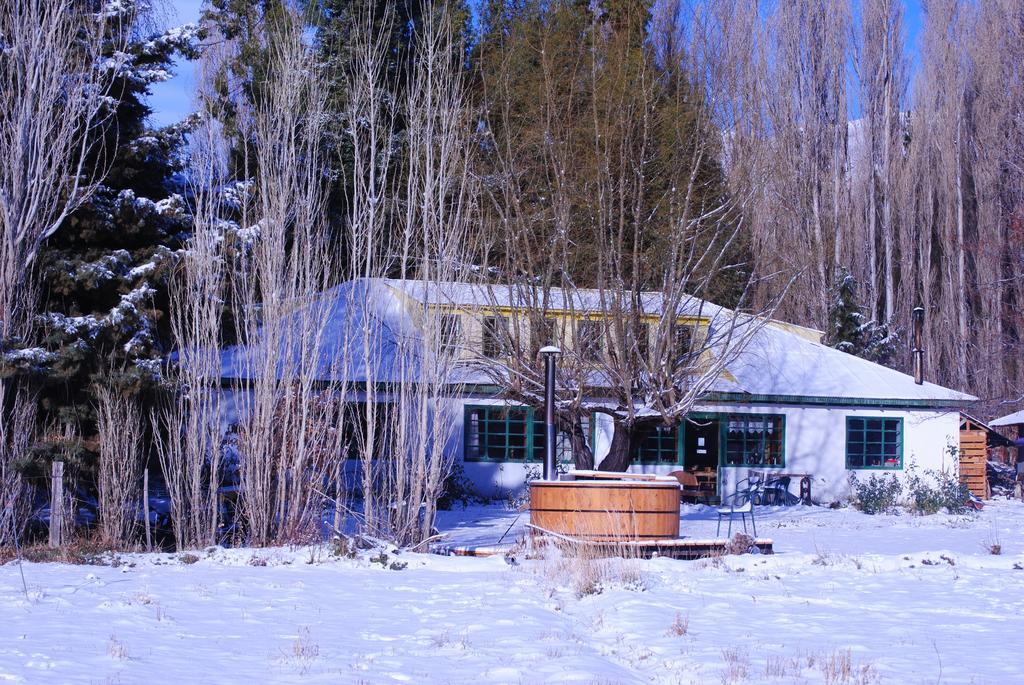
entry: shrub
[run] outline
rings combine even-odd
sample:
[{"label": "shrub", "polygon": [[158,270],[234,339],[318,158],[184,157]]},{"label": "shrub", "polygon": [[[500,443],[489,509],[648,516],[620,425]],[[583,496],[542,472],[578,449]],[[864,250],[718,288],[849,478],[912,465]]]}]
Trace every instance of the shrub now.
[{"label": "shrub", "polygon": [[466,477],[464,468],[461,464],[455,463],[443,483],[442,490],[437,502],[437,509],[442,510],[451,510],[455,503],[460,503],[464,510],[469,504],[480,500],[474,489],[471,481]]},{"label": "shrub", "polygon": [[925,515],[937,513],[944,508],[951,514],[960,514],[966,512],[968,508],[969,492],[965,484],[961,483],[956,473],[929,470],[924,472],[924,478],[912,472],[908,478],[908,499],[912,510],[919,514]]},{"label": "shrub", "polygon": [[895,508],[902,493],[902,486],[893,473],[882,476],[872,473],[869,478],[863,481],[857,478],[856,474],[851,474],[850,481],[853,492],[852,504],[858,509],[868,514],[887,513]]},{"label": "shrub", "polygon": [[744,533],[736,533],[731,540],[726,543],[725,550],[725,554],[730,555],[740,555],[745,554],[753,550],[760,551],[755,545],[755,539],[751,536]]}]

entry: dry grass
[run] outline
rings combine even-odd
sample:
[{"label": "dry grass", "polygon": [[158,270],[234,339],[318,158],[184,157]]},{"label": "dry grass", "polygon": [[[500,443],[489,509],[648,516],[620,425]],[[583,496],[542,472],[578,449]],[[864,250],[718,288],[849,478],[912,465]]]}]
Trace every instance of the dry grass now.
[{"label": "dry grass", "polygon": [[689,629],[689,617],[688,615],[684,617],[680,612],[676,611],[675,619],[668,629],[668,635],[683,636],[687,634]]},{"label": "dry grass", "polygon": [[1001,555],[1003,551],[1001,540],[995,520],[990,520],[989,529],[988,533],[982,542],[982,546],[990,555]]},{"label": "dry grass", "polygon": [[737,647],[730,647],[722,650],[722,656],[726,666],[721,679],[723,685],[731,685],[748,680],[750,662],[748,652]]},{"label": "dry grass", "polygon": [[298,630],[298,635],[292,643],[291,647],[287,654],[288,659],[298,665],[300,674],[303,675],[307,674],[310,670],[314,661],[319,657],[320,651],[319,645],[312,637],[309,626],[301,626]]},{"label": "dry grass", "polygon": [[643,590],[646,585],[641,563],[632,548],[582,542],[560,541],[556,544],[546,544],[540,567],[540,574],[554,586],[568,585],[575,597],[580,598],[601,593],[608,587],[621,587],[634,590]]},{"label": "dry grass", "polygon": [[433,636],[430,640],[430,646],[438,649],[450,647],[461,649],[468,649],[468,632],[457,636],[453,637],[450,631],[446,629],[437,635]]},{"label": "dry grass", "polygon": [[[44,543],[34,544],[21,549],[23,561],[37,563],[60,563],[76,565],[98,565],[119,567],[123,562],[111,549],[110,545],[102,541],[96,536],[76,538],[58,548],[52,548]],[[0,566],[17,558],[16,549],[12,546],[0,547]]]},{"label": "dry grass", "polygon": [[599,594],[607,588],[616,587],[643,591],[646,583],[640,556],[640,551],[636,546],[612,542],[593,542],[610,527],[598,525],[599,531],[590,532],[581,531],[578,538],[541,536],[533,539],[533,545],[524,557],[541,559],[540,564],[534,566],[553,587],[569,586],[576,598]]},{"label": "dry grass", "polygon": [[828,653],[808,654],[806,658],[807,668],[820,671],[826,685],[871,685],[880,682],[880,675],[872,664],[856,664],[849,649],[841,649]]},{"label": "dry grass", "polygon": [[732,555],[740,555],[748,553],[753,546],[755,538],[745,533],[737,533],[726,543],[725,550],[725,554]]},{"label": "dry grass", "polygon": [[766,660],[763,675],[766,678],[786,678],[789,674],[789,667],[792,661],[782,657],[778,657],[768,656]]},{"label": "dry grass", "polygon": [[117,639],[116,635],[111,634],[107,643],[106,652],[110,658],[118,660],[125,660],[129,659],[129,654],[127,646],[125,643]]}]

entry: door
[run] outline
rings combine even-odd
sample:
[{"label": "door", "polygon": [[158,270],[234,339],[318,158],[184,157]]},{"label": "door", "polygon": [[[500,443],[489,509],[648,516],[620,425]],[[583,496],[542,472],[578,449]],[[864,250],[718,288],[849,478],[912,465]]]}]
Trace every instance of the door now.
[{"label": "door", "polygon": [[718,419],[693,418],[686,421],[684,425],[684,469],[696,473],[701,488],[718,493],[718,479],[720,423]]}]

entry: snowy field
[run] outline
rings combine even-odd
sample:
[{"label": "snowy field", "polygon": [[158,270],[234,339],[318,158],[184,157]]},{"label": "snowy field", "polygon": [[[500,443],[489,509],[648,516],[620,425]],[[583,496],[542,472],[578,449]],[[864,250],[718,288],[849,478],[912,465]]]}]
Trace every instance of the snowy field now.
[{"label": "snowy field", "polygon": [[[387,560],[333,558],[328,548],[199,551],[184,564],[183,555],[121,555],[119,567],[26,563],[27,601],[15,562],[0,567],[0,681],[43,683],[217,683],[244,682],[417,683],[1024,683],[1024,658],[1017,643],[1024,632],[1024,504],[999,500],[972,516],[872,516],[813,507],[762,508],[757,532],[775,540],[776,555],[745,555],[698,561],[648,560],[611,563],[607,582],[582,591],[572,572],[588,562],[454,558],[422,554],[389,555]],[[494,543],[517,517],[495,505],[446,513],[442,522],[457,543]],[[706,538],[714,533],[714,517],[707,508],[685,507],[682,524],[683,535]],[[389,568],[396,559],[408,565],[399,571]],[[508,535],[521,532],[524,515]]]}]

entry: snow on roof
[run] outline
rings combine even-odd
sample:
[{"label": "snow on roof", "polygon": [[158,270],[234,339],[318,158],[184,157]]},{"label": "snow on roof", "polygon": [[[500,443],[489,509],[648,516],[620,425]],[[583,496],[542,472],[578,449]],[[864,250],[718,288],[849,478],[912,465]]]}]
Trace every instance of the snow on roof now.
[{"label": "snow on roof", "polygon": [[[437,305],[467,308],[476,307],[525,308],[532,305],[525,300],[535,296],[529,287],[489,286],[454,282],[438,283],[391,279],[357,279],[327,290],[317,306],[323,307],[325,324],[317,375],[325,381],[344,377],[354,381],[375,380],[381,382],[399,380],[394,357],[403,337],[414,334],[413,312],[408,300],[424,305]],[[902,401],[942,406],[974,401],[976,397],[931,383],[917,385],[910,376],[819,343],[820,331],[773,320],[756,332],[744,350],[733,359],[711,389],[716,392],[785,398]],[[549,310],[584,313],[603,312],[600,290],[565,291],[554,288],[547,292]],[[699,316],[708,320],[711,326],[727,325],[734,314],[728,309],[691,297],[679,306],[680,316]],[[222,354],[222,376],[244,377],[245,350],[231,347]],[[361,342],[346,349],[346,341],[356,340],[369,321],[376,327],[374,359],[366,360]],[[641,306],[647,315],[661,315],[663,299],[661,293],[642,293]],[[459,368],[454,383],[487,383],[489,377],[471,367]]]},{"label": "snow on roof", "polygon": [[1024,409],[993,420],[989,422],[989,426],[1009,426],[1021,424],[1024,424]]},{"label": "snow on roof", "polygon": [[975,401],[976,397],[927,382],[917,385],[911,376],[808,339],[773,322],[756,333],[746,347],[727,368],[742,392],[757,395],[876,400],[901,400],[942,404]]},{"label": "snow on roof", "polygon": [[[580,288],[567,291],[560,288],[535,288],[528,285],[472,284],[460,282],[427,282],[419,280],[385,279],[369,279],[375,280],[423,304],[457,307],[518,309],[539,306],[546,300],[546,310],[553,312],[598,313],[606,311],[608,307],[603,300],[607,297],[607,291]],[[692,296],[685,296],[677,308],[677,316],[713,317],[729,310]],[[640,310],[647,315],[662,315],[664,307],[664,298],[662,292],[640,292]]]}]

